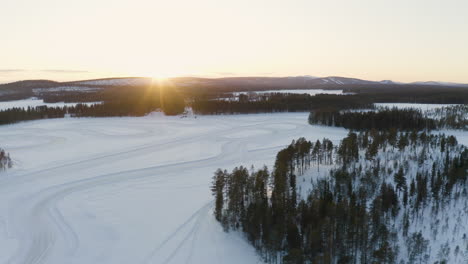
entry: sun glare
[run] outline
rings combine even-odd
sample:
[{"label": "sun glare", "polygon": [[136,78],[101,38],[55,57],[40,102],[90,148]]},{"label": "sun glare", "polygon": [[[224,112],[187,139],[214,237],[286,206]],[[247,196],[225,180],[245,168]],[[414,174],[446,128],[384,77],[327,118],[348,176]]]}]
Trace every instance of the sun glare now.
[{"label": "sun glare", "polygon": [[167,81],[167,77],[159,76],[155,76],[151,77],[153,82],[157,82],[158,83]]},{"label": "sun glare", "polygon": [[158,74],[152,74],[150,78],[152,79],[152,83],[158,85],[160,85],[168,82],[168,77],[164,75]]}]

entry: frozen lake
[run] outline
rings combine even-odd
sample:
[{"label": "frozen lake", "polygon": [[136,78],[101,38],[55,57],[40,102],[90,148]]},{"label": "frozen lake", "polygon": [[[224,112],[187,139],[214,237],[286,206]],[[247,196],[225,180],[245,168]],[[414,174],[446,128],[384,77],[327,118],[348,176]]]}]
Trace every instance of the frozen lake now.
[{"label": "frozen lake", "polygon": [[[218,168],[230,169],[240,165],[271,166],[279,150],[301,136],[313,141],[327,137],[336,143],[348,133],[345,129],[321,126],[310,126],[307,121],[308,113],[292,113],[204,116],[181,118],[154,113],[145,117],[103,118],[75,118],[43,120],[0,126],[0,146],[9,151],[16,165],[13,169],[0,173],[0,263],[208,263],[260,263],[256,251],[237,233],[225,233],[212,215],[212,198],[209,188],[213,172]],[[468,133],[459,131],[445,131],[455,134],[461,143],[468,144]]]},{"label": "frozen lake", "polygon": [[0,126],[0,146],[9,151],[16,165],[13,169],[0,173],[0,263],[208,263],[258,263],[259,259],[253,248],[236,233],[225,233],[212,215],[211,178],[217,168],[232,168],[240,165],[271,166],[278,151],[296,138],[303,136],[313,141],[327,137],[336,142],[347,134],[345,129],[309,125],[307,119],[308,113],[293,113],[187,117],[168,117],[155,113],[147,117],[105,118],[75,118],[43,120]]}]

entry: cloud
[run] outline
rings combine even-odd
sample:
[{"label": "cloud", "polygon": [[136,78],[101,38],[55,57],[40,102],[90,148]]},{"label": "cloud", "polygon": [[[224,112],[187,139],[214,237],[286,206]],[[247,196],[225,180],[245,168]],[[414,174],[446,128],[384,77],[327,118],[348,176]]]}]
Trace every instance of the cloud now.
[{"label": "cloud", "polygon": [[27,70],[23,69],[0,69],[0,73],[8,73],[23,72]]},{"label": "cloud", "polygon": [[213,74],[217,75],[222,76],[236,76],[237,74],[233,72],[216,72]]},{"label": "cloud", "polygon": [[26,69],[0,69],[0,73],[13,73],[30,72],[34,73],[35,72],[49,73],[66,74],[75,74],[90,73],[89,71],[81,70],[58,69],[42,69],[38,70]]},{"label": "cloud", "polygon": [[85,73],[89,73],[89,71],[81,70],[75,70],[59,69],[42,69],[41,72],[54,73],[69,73],[74,74]]}]

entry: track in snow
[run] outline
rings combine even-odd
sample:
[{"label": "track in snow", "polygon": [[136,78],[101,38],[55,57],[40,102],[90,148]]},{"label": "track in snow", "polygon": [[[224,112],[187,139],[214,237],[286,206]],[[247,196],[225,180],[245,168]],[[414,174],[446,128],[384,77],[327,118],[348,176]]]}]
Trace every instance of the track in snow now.
[{"label": "track in snow", "polygon": [[342,129],[307,125],[307,113],[283,114],[220,116],[207,116],[185,119],[156,115],[140,118],[63,119],[35,121],[0,127],[0,145],[8,150],[18,167],[0,175],[0,232],[0,263],[257,263],[259,259],[254,251],[240,235],[234,233],[226,234],[212,216],[211,210],[212,200],[209,188],[213,172],[219,167],[230,168],[240,165],[271,165],[278,150],[293,139],[303,136],[313,140],[325,137],[338,140],[347,133]]}]

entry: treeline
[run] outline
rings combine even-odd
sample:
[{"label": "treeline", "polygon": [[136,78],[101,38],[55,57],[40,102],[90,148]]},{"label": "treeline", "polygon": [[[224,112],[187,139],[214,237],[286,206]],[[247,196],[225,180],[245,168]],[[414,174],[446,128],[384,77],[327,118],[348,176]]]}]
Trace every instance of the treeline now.
[{"label": "treeline", "polygon": [[84,104],[78,104],[75,106],[53,107],[42,106],[23,108],[14,108],[0,111],[0,124],[9,124],[23,121],[52,118],[62,118],[66,116],[81,117],[101,117],[124,116],[142,116],[159,109],[163,111],[166,115],[176,115],[185,112],[185,103],[183,97],[174,89],[162,89],[156,88],[142,91],[139,93],[132,93],[130,94],[122,93],[114,98],[99,104],[94,104],[90,105]]},{"label": "treeline", "polygon": [[246,95],[241,95],[238,100],[234,101],[226,100],[211,100],[195,99],[192,103],[193,111],[198,114],[228,114],[251,113],[282,112],[290,112],[309,111],[315,109],[356,109],[373,107],[371,101],[367,100],[355,95],[332,95],[322,94],[313,96],[306,94],[287,94],[275,93],[270,95],[256,96],[252,98]]},{"label": "treeline", "polygon": [[[397,263],[400,252],[406,252],[408,263],[425,263],[428,258],[428,240],[419,232],[409,232],[410,217],[416,215],[431,201],[435,204],[443,203],[455,192],[462,194],[466,183],[468,166],[468,150],[457,143],[454,137],[413,132],[409,133],[381,132],[374,131],[359,134],[351,133],[336,147],[327,139],[313,143],[301,138],[279,152],[272,172],[265,167],[259,170],[249,170],[244,167],[236,167],[230,172],[219,169],[215,172],[211,189],[215,199],[214,215],[226,230],[238,230],[244,233],[249,242],[255,247],[267,263]],[[312,180],[309,193],[305,198],[297,193],[300,176],[312,166],[322,166],[327,164],[334,166],[327,177]],[[406,240],[407,248],[400,248],[398,242],[402,239]],[[402,230],[394,222],[402,218]]]},{"label": "treeline", "polygon": [[354,130],[369,130],[373,129],[382,130],[394,129],[403,130],[431,130],[437,128],[437,124],[436,120],[429,118],[423,114],[422,110],[410,109],[403,109],[393,108],[379,111],[330,111],[321,109],[310,112],[308,120],[310,124],[318,124],[330,126],[345,127],[343,128]]},{"label": "treeline", "polygon": [[[341,95],[321,94],[313,96],[306,94],[287,94],[281,93],[261,94],[242,94],[229,100],[223,99],[227,95],[223,94],[199,94],[191,95],[192,99],[192,106],[195,113],[202,114],[228,114],[251,113],[288,112],[319,110],[331,112],[349,109],[368,109],[373,108],[373,103],[391,103],[395,102],[414,103],[454,103],[459,104],[468,103],[468,97],[463,97],[462,95],[468,94],[468,89],[449,89],[445,94],[441,95],[438,88],[430,87],[433,89],[429,91],[427,86],[425,89],[415,89],[410,92],[406,91],[399,93],[391,92],[387,89],[358,89],[358,87],[344,91],[356,94]],[[397,86],[398,90],[401,91],[401,87]]]},{"label": "treeline", "polygon": [[372,85],[357,85],[353,87],[344,88],[344,92],[354,92],[376,103],[412,103],[435,104],[468,104],[468,87],[455,87],[431,85],[412,85],[408,84],[404,85],[397,84],[393,85],[376,86]]},{"label": "treeline", "polygon": [[443,128],[461,129],[468,130],[468,104],[464,105],[457,105],[439,108],[429,111],[427,115],[432,116],[436,119],[438,123],[438,127]]},{"label": "treeline", "polygon": [[7,153],[4,149],[0,148],[0,169],[3,170],[7,169],[12,167],[13,163],[10,157],[9,153]]},{"label": "treeline", "polygon": [[385,108],[376,110],[348,111],[341,111],[325,109],[319,109],[311,111],[308,118],[310,124],[316,124],[341,127],[357,131],[374,129],[379,130],[395,129],[407,131],[416,130],[427,130],[447,128],[456,129],[468,129],[468,106],[464,105],[458,105],[427,111],[410,108],[403,109],[393,108]]},{"label": "treeline", "polygon": [[37,107],[29,107],[25,109],[23,108],[13,108],[5,110],[0,110],[0,125],[16,123],[18,122],[50,118],[63,118],[66,112],[66,107],[60,108],[62,107],[55,107],[39,106]]}]

